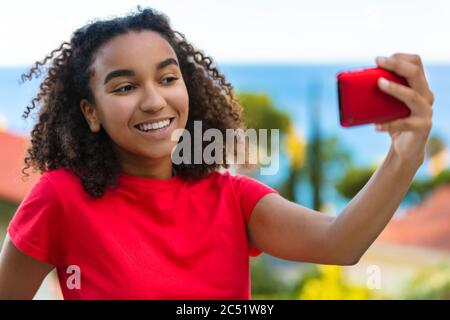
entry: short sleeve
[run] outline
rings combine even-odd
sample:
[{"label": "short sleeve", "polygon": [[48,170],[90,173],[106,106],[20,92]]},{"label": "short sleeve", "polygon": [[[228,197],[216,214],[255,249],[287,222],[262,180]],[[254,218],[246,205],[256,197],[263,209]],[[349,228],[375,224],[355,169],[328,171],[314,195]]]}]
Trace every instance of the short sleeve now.
[{"label": "short sleeve", "polygon": [[65,234],[64,212],[57,194],[48,178],[47,178],[44,173],[28,193],[17,209],[8,227],[8,232],[11,240],[17,248],[26,254],[38,260],[57,266],[63,265]]},{"label": "short sleeve", "polygon": [[[248,224],[251,215],[254,208],[260,199],[266,195],[270,193],[279,193],[278,191],[271,187],[253,178],[237,174],[232,176],[234,191],[241,209],[246,224]],[[262,253],[262,251],[254,247],[249,244],[249,252],[250,256],[256,257]]]}]

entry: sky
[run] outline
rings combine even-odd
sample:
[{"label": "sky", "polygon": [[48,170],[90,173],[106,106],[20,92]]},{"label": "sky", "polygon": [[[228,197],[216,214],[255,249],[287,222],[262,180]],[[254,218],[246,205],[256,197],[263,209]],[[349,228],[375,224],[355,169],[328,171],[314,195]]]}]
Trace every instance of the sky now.
[{"label": "sky", "polygon": [[2,42],[0,53],[0,66],[28,66],[43,57],[62,42],[69,40],[73,31],[91,20],[123,15],[140,5],[154,8],[168,16],[174,29],[183,33],[192,44],[219,63],[312,63],[367,62],[379,55],[389,55],[395,52],[408,52],[420,54],[427,63],[450,63],[450,0],[310,0],[306,1],[276,0],[192,0],[188,1],[172,0],[157,1],[97,0],[59,1],[51,0],[15,0],[3,2],[0,14],[0,38]]}]

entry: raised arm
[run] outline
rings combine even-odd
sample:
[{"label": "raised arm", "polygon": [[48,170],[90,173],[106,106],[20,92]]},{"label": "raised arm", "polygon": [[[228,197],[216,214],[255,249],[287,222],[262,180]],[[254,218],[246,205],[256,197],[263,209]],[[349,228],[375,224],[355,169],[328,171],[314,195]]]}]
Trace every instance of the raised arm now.
[{"label": "raised arm", "polygon": [[23,253],[13,244],[8,235],[5,238],[0,254],[0,300],[12,299],[17,300],[31,299],[34,297],[42,282],[47,275],[55,266],[37,260]]},{"label": "raised arm", "polygon": [[377,130],[389,132],[392,142],[390,150],[384,161],[361,191],[350,202],[339,216],[334,218],[298,205],[274,194],[269,194],[259,201],[253,211],[248,224],[249,241],[256,247],[265,252],[283,259],[324,264],[349,265],[355,264],[378,236],[392,217],[408,190],[414,176],[424,159],[425,146],[432,124],[432,106],[434,98],[428,86],[420,59],[417,55],[396,54],[386,59],[376,59],[379,66],[393,71],[406,78],[411,88],[390,82],[378,81],[381,90],[405,102],[411,110],[411,117],[377,125]]}]

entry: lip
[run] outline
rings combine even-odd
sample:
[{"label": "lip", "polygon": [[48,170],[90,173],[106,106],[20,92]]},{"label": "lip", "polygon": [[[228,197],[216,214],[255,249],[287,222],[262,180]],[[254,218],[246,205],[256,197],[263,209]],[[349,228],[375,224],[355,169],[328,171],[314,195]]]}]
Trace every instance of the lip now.
[{"label": "lip", "polygon": [[[153,131],[151,130],[146,132],[142,131],[135,127],[137,126],[137,125],[133,127],[138,133],[148,139],[157,140],[165,139],[165,138],[169,137],[172,131],[176,117],[163,117],[165,118],[161,118],[153,120],[151,121],[159,121],[167,119],[170,119],[170,125],[162,129],[158,129],[157,131]],[[144,123],[146,122],[142,122],[140,123]]]}]

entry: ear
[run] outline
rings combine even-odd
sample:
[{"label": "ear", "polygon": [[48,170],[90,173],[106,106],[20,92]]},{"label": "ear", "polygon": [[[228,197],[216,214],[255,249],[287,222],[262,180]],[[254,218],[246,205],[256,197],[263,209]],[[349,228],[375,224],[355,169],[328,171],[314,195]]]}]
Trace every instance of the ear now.
[{"label": "ear", "polygon": [[85,99],[80,100],[80,108],[90,128],[91,132],[92,132],[96,133],[100,131],[101,127],[100,121],[99,121],[97,113],[95,106]]}]

